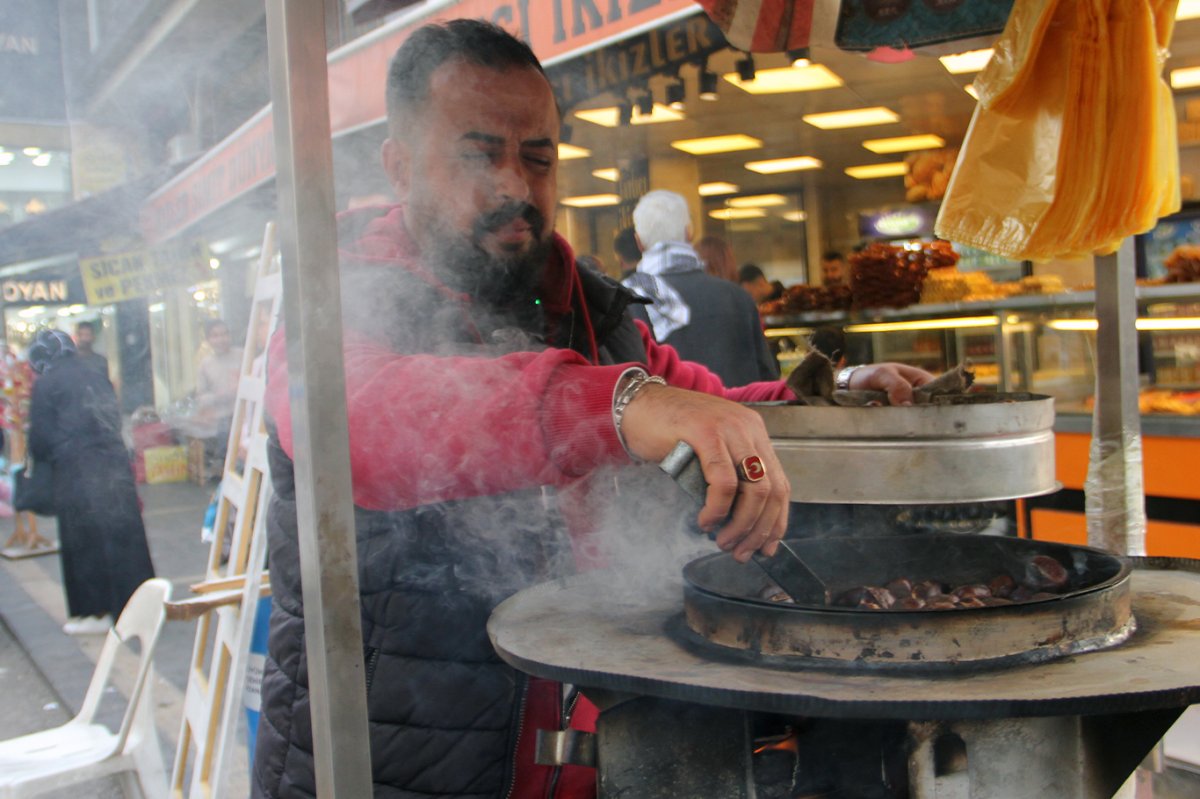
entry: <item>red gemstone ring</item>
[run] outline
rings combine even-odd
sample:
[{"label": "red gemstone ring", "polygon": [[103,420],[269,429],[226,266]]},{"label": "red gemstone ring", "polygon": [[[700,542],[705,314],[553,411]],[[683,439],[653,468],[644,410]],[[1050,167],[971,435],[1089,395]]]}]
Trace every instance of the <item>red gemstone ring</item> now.
[{"label": "red gemstone ring", "polygon": [[737,468],[738,475],[740,480],[750,482],[756,482],[760,481],[766,477],[766,472],[765,467],[760,457],[756,455],[751,455],[744,458],[740,463]]}]

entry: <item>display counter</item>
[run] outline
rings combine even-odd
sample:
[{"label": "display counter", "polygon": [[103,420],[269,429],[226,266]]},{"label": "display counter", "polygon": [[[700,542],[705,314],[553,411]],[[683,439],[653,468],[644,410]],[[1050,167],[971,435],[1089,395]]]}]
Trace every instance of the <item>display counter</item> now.
[{"label": "display counter", "polygon": [[[785,373],[805,353],[807,336],[820,327],[838,327],[846,337],[843,351],[847,362],[897,361],[939,372],[967,358],[973,362],[978,383],[1003,391],[1028,391],[1056,398],[1056,474],[1064,489],[1052,495],[1020,503],[1019,532],[1036,538],[1071,543],[1086,543],[1083,488],[1088,464],[1097,354],[1093,291],[1074,291],[1054,294],[1015,296],[993,301],[914,305],[905,308],[842,312],[816,312],[766,318],[768,339],[775,343]],[[1200,463],[1200,284],[1140,285],[1137,290],[1140,367],[1140,399],[1147,516],[1147,548],[1150,555],[1200,558],[1200,482],[1194,478],[1194,464]]]}]

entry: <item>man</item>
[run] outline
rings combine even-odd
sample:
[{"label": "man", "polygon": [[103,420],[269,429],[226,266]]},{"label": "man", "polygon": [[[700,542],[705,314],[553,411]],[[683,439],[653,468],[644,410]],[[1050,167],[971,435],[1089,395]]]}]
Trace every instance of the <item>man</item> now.
[{"label": "man", "polygon": [[215,424],[215,432],[213,436],[205,440],[205,456],[209,472],[220,475],[225,458],[229,434],[235,410],[236,398],[243,358],[243,349],[233,345],[232,335],[227,324],[222,319],[207,319],[204,324],[204,336],[210,352],[198,363],[196,385],[196,399],[199,410]]},{"label": "man", "polygon": [[[560,686],[517,673],[497,658],[486,635],[485,622],[496,603],[524,585],[570,571],[573,556],[553,497],[596,469],[662,459],[681,440],[692,443],[712,487],[696,521],[716,534],[716,544],[743,561],[756,551],[773,552],[787,525],[789,489],[758,414],[726,399],[766,399],[790,396],[778,382],[725,391],[712,373],[681,360],[624,315],[632,296],[602,276],[575,268],[570,246],[554,233],[559,115],[549,84],[529,47],[493,26],[471,19],[416,29],[393,58],[388,77],[388,135],[381,156],[399,205],[358,211],[341,218],[346,390],[355,505],[373,777],[377,796],[504,797],[589,796],[595,778],[588,769],[534,766],[535,730],[580,722],[563,708],[596,711],[584,703],[564,703]],[[270,455],[275,494],[268,516],[273,607],[253,784],[254,796],[311,797],[315,792],[306,676],[285,339],[278,332],[269,347],[266,404],[272,427]],[[854,388],[887,388],[901,402],[924,373],[877,365],[854,373]]]},{"label": "man", "polygon": [[109,377],[109,367],[107,359],[93,350],[96,336],[95,325],[92,321],[81,321],[76,325],[75,332],[76,361],[98,372],[106,377]]},{"label": "man", "polygon": [[830,250],[823,253],[821,261],[822,285],[828,288],[844,286],[848,281],[848,270],[842,254],[835,250]]},{"label": "man", "polygon": [[657,342],[672,346],[682,358],[703,364],[719,376],[726,386],[743,386],[753,382],[778,379],[778,364],[768,348],[754,301],[733,283],[706,273],[704,265],[691,245],[693,233],[686,199],[674,192],[659,190],[643,195],[633,212],[634,228],[642,256],[636,272],[622,283],[650,301],[648,307],[632,306],[633,316],[649,324]]},{"label": "man", "polygon": [[777,299],[783,294],[784,287],[779,281],[772,282],[767,280],[761,268],[754,264],[745,264],[738,270],[738,282],[745,291],[750,294],[756,304],[760,305],[765,302]]},{"label": "man", "polygon": [[638,245],[635,230],[631,227],[625,227],[620,230],[614,238],[613,249],[618,261],[620,276],[623,281],[635,272],[641,257],[641,250]]}]

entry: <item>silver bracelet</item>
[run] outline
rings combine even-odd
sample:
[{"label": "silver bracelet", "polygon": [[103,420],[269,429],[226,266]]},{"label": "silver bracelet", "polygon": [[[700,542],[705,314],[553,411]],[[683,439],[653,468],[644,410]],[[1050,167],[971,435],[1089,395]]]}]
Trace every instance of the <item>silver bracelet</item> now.
[{"label": "silver bracelet", "polygon": [[636,461],[640,461],[628,448],[622,430],[623,417],[628,406],[642,389],[649,384],[668,385],[662,377],[649,375],[644,369],[637,367],[632,367],[622,374],[615,385],[612,412],[614,428],[618,439],[627,454]]},{"label": "silver bracelet", "polygon": [[862,365],[855,365],[845,367],[838,372],[835,379],[835,390],[849,390],[850,382],[852,376],[854,372],[862,367]]}]

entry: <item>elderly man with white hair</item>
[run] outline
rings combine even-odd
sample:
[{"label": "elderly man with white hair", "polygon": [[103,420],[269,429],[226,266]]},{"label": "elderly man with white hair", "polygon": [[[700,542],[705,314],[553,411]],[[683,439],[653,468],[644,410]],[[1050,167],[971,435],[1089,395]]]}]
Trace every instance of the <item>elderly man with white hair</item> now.
[{"label": "elderly man with white hair", "polygon": [[651,302],[644,308],[630,306],[633,314],[649,324],[657,341],[674,347],[682,358],[702,363],[719,376],[728,387],[779,378],[779,368],[766,343],[757,309],[751,297],[739,285],[705,274],[704,265],[691,245],[693,232],[686,199],[674,192],[658,189],[643,196],[633,212],[634,230],[643,255],[635,273],[624,280],[624,284]]}]

